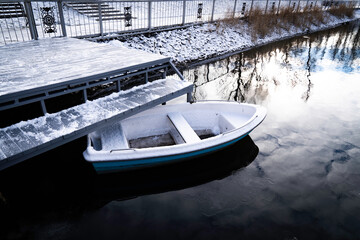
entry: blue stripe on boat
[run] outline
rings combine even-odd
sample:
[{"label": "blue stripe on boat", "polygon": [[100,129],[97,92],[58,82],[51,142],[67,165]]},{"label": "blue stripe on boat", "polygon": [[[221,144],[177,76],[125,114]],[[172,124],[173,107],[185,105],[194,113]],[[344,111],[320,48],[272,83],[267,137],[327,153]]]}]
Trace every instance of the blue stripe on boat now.
[{"label": "blue stripe on boat", "polygon": [[250,133],[248,132],[242,136],[229,142],[210,148],[199,151],[196,151],[188,153],[176,155],[160,157],[158,158],[151,158],[135,160],[123,161],[114,161],[94,162],[93,165],[96,171],[99,172],[114,171],[129,168],[137,167],[143,165],[147,165],[164,162],[174,160],[180,160],[178,159],[193,157],[205,154],[210,152],[215,151],[228,146],[240,140],[245,137]]}]

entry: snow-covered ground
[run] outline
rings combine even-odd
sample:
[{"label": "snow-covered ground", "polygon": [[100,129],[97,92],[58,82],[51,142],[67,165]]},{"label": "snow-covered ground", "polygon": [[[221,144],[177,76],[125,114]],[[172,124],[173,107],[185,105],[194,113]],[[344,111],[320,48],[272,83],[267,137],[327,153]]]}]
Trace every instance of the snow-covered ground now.
[{"label": "snow-covered ground", "polygon": [[114,40],[105,44],[126,48],[133,48],[143,50],[148,52],[161,54],[172,58],[175,63],[179,65],[188,63],[194,61],[198,61],[248,48],[293,36],[321,30],[333,27],[348,21],[360,18],[360,12],[356,11],[354,19],[344,18],[339,18],[329,15],[329,20],[327,24],[313,25],[306,29],[292,27],[289,31],[282,29],[275,31],[263,38],[259,38],[255,40],[252,39],[250,26],[242,19],[237,26],[223,26],[219,28],[214,23],[210,23],[194,26],[184,29],[162,32],[150,37],[143,35],[132,37],[122,41]]},{"label": "snow-covered ground", "polygon": [[[149,4],[149,2],[133,1],[121,1],[103,2],[116,10],[123,13],[125,7],[131,7],[131,11],[133,16],[131,26],[126,26],[124,20],[115,19],[103,21],[102,26],[104,35],[127,31],[131,31],[141,29],[178,25],[183,23],[194,23],[210,21],[212,13],[213,0],[196,0],[186,1],[184,18],[183,19],[184,1],[180,0],[176,1],[154,1]],[[64,35],[61,28],[59,8],[56,1],[51,2],[47,1],[31,1],[34,19],[39,38],[58,37]],[[65,25],[67,36],[75,37],[100,34],[100,25],[96,18],[82,14],[63,3],[63,10]],[[11,43],[31,40],[30,30],[26,17],[17,17],[15,18],[0,18],[0,45]],[[214,11],[214,19],[219,19],[224,18],[227,12],[234,9],[234,0],[223,0],[215,2]],[[54,33],[45,33],[45,27],[42,18],[42,13],[41,9],[45,7],[52,8],[54,14],[55,20],[54,28],[56,29]],[[242,16],[241,11],[242,5],[238,4],[235,10],[237,16]],[[202,13],[200,18],[198,18],[198,4],[202,4]],[[250,0],[244,0],[247,2],[246,9],[248,11],[250,7]],[[149,10],[151,10],[151,20],[149,24]],[[265,2],[260,0],[261,4]],[[303,0],[298,2],[307,2]]]},{"label": "snow-covered ground", "polygon": [[[123,13],[127,7],[131,7],[132,17],[131,26],[127,26],[124,19],[110,19],[103,21],[101,27],[95,13],[92,17],[80,13],[64,3],[62,7],[65,25],[66,35],[72,37],[76,37],[94,35],[99,35],[101,32],[106,36],[121,32],[152,28],[185,24],[209,22],[211,19],[216,20],[222,19],[229,16],[242,17],[248,15],[251,9],[263,9],[264,12],[274,11],[275,12],[282,8],[291,7],[300,11],[307,6],[318,7],[324,10],[327,8],[322,5],[322,1],[294,0],[278,0],[274,1],[260,0],[191,0],[153,1],[149,2],[145,1],[123,1],[116,0],[109,2],[102,2],[115,10]],[[60,12],[59,6],[56,1],[51,2],[47,1],[31,1],[36,29],[40,38],[59,37],[65,35],[62,30],[60,22]],[[4,18],[0,19],[0,46],[14,42],[28,41],[32,39],[28,22],[25,17],[18,17],[14,18]],[[51,33],[47,33],[46,28],[42,20],[44,12],[41,10],[45,8],[51,8],[54,15],[55,24],[52,27],[56,30]],[[352,0],[344,0],[345,3]]]}]

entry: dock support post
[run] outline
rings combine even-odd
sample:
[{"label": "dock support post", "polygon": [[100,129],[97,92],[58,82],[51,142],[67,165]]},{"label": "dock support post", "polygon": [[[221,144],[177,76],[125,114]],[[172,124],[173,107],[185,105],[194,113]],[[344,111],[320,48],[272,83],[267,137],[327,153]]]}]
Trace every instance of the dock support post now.
[{"label": "dock support post", "polygon": [[192,93],[187,93],[187,102],[191,102],[189,103],[193,102],[192,95]]},{"label": "dock support post", "polygon": [[83,92],[84,102],[87,102],[88,98],[87,97],[87,90],[85,89],[83,89]]},{"label": "dock support post", "polygon": [[120,92],[121,90],[121,83],[119,79],[116,83],[117,87],[117,92]]},{"label": "dock support post", "polygon": [[46,106],[45,107],[45,102],[46,101],[42,100],[40,101],[42,110],[44,115],[47,113]]},{"label": "dock support post", "polygon": [[277,16],[279,13],[281,0],[279,0],[277,11]]},{"label": "dock support post", "polygon": [[171,67],[176,73],[180,78],[181,80],[185,81],[184,77],[183,76],[180,72],[175,66],[172,62],[171,60],[170,62],[169,62]]},{"label": "dock support post", "polygon": [[67,35],[66,30],[64,17],[63,10],[63,6],[61,0],[60,0],[57,2],[59,14],[61,26],[62,31],[63,35],[63,37],[66,37]]}]

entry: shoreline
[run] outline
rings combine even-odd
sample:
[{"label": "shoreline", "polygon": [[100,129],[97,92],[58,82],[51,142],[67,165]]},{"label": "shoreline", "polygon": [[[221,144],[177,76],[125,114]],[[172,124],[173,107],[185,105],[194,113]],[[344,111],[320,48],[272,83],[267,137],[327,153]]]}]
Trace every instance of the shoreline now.
[{"label": "shoreline", "polygon": [[272,43],[302,36],[335,28],[343,25],[352,23],[360,20],[360,12],[356,10],[353,18],[344,18],[340,19],[333,16],[329,16],[329,23],[317,26],[312,25],[306,29],[301,29],[293,27],[288,31],[281,29],[267,36],[253,40],[250,35],[249,27],[244,20],[240,20],[240,24],[236,27],[232,26],[221,26],[221,33],[215,23],[206,23],[202,25],[191,26],[185,29],[165,31],[156,34],[152,36],[146,36],[142,34],[120,40],[112,40],[103,44],[109,44],[113,46],[125,48],[132,48],[169,57],[171,57],[173,62],[180,70],[208,63],[217,60],[223,59],[227,57]]},{"label": "shoreline", "polygon": [[304,33],[299,33],[292,35],[282,37],[278,39],[275,39],[271,41],[262,43],[252,46],[223,54],[210,58],[198,61],[194,61],[190,62],[185,66],[179,66],[181,69],[185,67],[188,68],[192,68],[201,65],[209,63],[215,61],[224,59],[233,55],[248,51],[265,46],[269,44],[273,44],[274,43],[292,39],[295,38],[308,35],[309,34],[319,33],[324,31],[328,31],[328,30],[337,28],[347,24],[351,24],[357,21],[359,21],[360,23],[360,19],[353,19],[333,26],[329,26],[324,28]]}]

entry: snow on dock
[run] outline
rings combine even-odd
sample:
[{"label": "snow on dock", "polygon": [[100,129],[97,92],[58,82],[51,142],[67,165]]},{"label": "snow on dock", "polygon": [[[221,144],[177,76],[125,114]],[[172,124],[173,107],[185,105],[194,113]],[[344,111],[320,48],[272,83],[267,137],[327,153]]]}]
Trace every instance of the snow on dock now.
[{"label": "snow on dock", "polygon": [[[6,109],[24,104],[22,98],[41,101],[50,97],[52,92],[56,92],[55,96],[73,90],[74,86],[81,85],[85,89],[92,86],[91,82],[101,78],[109,79],[119,79],[130,71],[132,75],[148,73],[149,69],[162,69],[168,67],[173,67],[169,59],[159,55],[146,53],[138,50],[121,49],[102,44],[94,43],[84,40],[65,38],[54,39],[54,38],[8,45],[0,48],[0,109]],[[0,129],[0,170],[4,169],[15,164],[78,138],[86,135],[98,129],[182,95],[192,93],[192,84],[178,78],[167,77],[134,87],[128,90],[116,92],[108,96],[97,99],[51,114],[47,113],[43,116],[11,125]]]},{"label": "snow on dock", "polygon": [[104,74],[110,75],[125,69],[129,70],[138,68],[142,65],[150,66],[155,62],[168,62],[170,58],[164,57],[160,55],[147,53],[146,52],[132,49],[110,47],[105,44],[101,44],[79,39],[69,38],[50,38],[0,46],[0,102],[6,96],[23,93],[27,90],[33,91],[50,86],[51,88],[60,85],[78,84],[91,78],[95,79],[103,77]]}]

